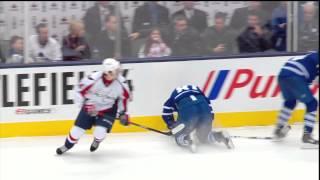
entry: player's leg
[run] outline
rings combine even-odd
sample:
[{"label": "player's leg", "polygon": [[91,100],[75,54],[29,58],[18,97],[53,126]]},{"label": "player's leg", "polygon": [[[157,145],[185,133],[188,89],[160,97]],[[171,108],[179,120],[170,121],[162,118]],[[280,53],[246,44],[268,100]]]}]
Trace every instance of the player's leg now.
[{"label": "player's leg", "polygon": [[318,103],[317,101],[312,94],[309,87],[307,82],[304,81],[300,78],[295,78],[295,83],[300,85],[296,88],[295,88],[294,92],[297,98],[306,105],[306,112],[304,116],[304,130],[302,138],[303,143],[307,146],[309,145],[307,144],[311,144],[311,148],[314,145],[318,145],[320,141],[313,139],[312,134],[316,120],[316,115],[318,107]]},{"label": "player's leg", "polygon": [[85,132],[86,130],[91,128],[93,123],[93,118],[95,118],[91,116],[86,112],[82,109],[81,110],[79,113],[74,125],[71,129],[69,134],[66,139],[64,145],[60,147],[56,150],[56,153],[60,155],[72,148],[78,141]]},{"label": "player's leg", "polygon": [[275,138],[279,138],[277,139],[283,138],[286,136],[291,127],[288,125],[288,121],[290,118],[294,109],[296,106],[296,99],[292,91],[293,88],[295,84],[293,84],[291,78],[287,78],[279,77],[278,81],[282,95],[284,99],[284,102],[279,114],[278,117],[276,128],[274,132]]},{"label": "player's leg", "polygon": [[116,111],[114,112],[107,113],[102,117],[98,116],[95,120],[95,128],[93,133],[94,139],[90,147],[90,151],[93,152],[98,148],[101,142],[105,139],[106,135],[106,134],[110,132],[113,126],[115,119]]},{"label": "player's leg", "polygon": [[303,143],[306,144],[306,147],[308,146],[307,144],[310,144],[319,145],[319,141],[314,139],[312,136],[312,134],[314,127],[316,119],[316,113],[318,105],[318,104],[317,100],[313,97],[313,99],[308,102],[305,103],[307,108],[306,112],[304,116],[304,131],[302,139]]},{"label": "player's leg", "polygon": [[278,116],[278,119],[275,132],[274,133],[274,134],[276,138],[284,138],[287,134],[291,128],[289,124],[288,125],[288,120],[289,120],[296,105],[296,100],[285,100],[283,104],[283,106]]},{"label": "player's leg", "polygon": [[211,110],[209,106],[206,102],[202,102],[204,103],[200,103],[198,107],[199,107],[200,118],[196,128],[196,135],[200,143],[206,144],[211,142],[210,138],[212,130],[213,118],[214,120],[213,114],[210,112]]},{"label": "player's leg", "polygon": [[196,129],[196,135],[200,142],[205,144],[207,143],[212,144],[217,142],[219,143],[223,143],[230,149],[234,148],[234,146],[231,138],[227,131],[213,131],[212,129],[213,119],[214,121],[213,113],[211,113],[211,109],[208,105],[207,103],[201,103],[199,106],[201,114],[201,116],[198,125]]},{"label": "player's leg", "polygon": [[191,151],[194,152],[196,151],[196,147],[191,137],[191,134],[195,129],[197,125],[198,119],[198,112],[196,106],[188,106],[190,107],[185,107],[179,110],[178,115],[178,119],[174,126],[177,126],[183,124],[184,126],[184,128],[175,134],[175,140],[178,146],[183,147],[190,148]]}]

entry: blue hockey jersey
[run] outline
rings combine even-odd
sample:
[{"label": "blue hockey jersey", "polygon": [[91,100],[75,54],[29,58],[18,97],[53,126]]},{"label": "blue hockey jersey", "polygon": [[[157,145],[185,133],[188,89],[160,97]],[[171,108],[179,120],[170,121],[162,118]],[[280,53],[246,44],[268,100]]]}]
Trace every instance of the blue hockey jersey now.
[{"label": "blue hockey jersey", "polygon": [[302,57],[298,57],[289,59],[284,65],[281,70],[279,76],[299,76],[305,78],[308,83],[311,83],[319,74],[319,53],[317,52],[312,52]]},{"label": "blue hockey jersey", "polygon": [[[177,102],[182,99],[186,97],[190,97],[192,95],[197,95],[195,96],[202,95],[210,106],[211,108],[211,104],[210,101],[197,86],[191,85],[186,85],[182,87],[177,87],[171,94],[164,104],[163,107],[162,117],[168,126],[170,126],[175,122],[174,119],[173,113],[178,111]],[[213,114],[212,108],[211,110],[212,114]]]}]

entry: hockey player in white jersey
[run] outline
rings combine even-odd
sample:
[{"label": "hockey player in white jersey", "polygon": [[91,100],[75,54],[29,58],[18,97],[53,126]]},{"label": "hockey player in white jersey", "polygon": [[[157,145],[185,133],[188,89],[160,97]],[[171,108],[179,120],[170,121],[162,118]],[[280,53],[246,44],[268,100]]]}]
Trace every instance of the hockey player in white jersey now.
[{"label": "hockey player in white jersey", "polygon": [[92,152],[98,148],[100,143],[105,139],[107,133],[111,131],[115,119],[118,115],[121,124],[126,126],[129,125],[128,115],[126,113],[126,105],[130,95],[129,89],[125,79],[123,76],[119,75],[120,71],[120,64],[117,60],[110,58],[104,60],[102,65],[104,69],[103,71],[99,71],[91,74],[85,78],[83,78],[75,90],[76,94],[75,100],[81,107],[80,111],[74,125],[71,129],[69,134],[67,137],[63,146],[57,148],[56,153],[60,155],[71,149],[85,132],[87,130],[95,126],[93,133],[94,139],[89,150]]}]

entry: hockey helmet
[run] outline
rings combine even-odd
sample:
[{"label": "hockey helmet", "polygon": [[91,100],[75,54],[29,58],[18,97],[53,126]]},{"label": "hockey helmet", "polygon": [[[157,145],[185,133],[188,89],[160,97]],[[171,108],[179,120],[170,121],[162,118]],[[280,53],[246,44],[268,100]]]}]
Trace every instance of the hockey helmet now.
[{"label": "hockey helmet", "polygon": [[115,73],[120,70],[120,62],[112,58],[108,58],[104,60],[102,64],[103,65],[103,69],[104,73],[108,74],[111,73]]}]

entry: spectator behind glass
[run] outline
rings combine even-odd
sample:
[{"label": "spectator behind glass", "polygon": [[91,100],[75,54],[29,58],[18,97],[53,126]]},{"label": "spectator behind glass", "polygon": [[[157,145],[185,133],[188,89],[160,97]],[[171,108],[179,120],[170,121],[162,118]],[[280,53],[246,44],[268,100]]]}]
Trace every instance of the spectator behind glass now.
[{"label": "spectator behind glass", "polygon": [[207,20],[207,15],[204,11],[197,9],[194,8],[194,1],[182,1],[184,7],[183,9],[178,11],[172,15],[172,19],[173,19],[177,16],[184,16],[188,21],[189,26],[190,26],[197,30],[198,32],[203,33],[206,28],[208,27]]},{"label": "spectator behind glass", "polygon": [[138,56],[139,58],[150,57],[159,57],[168,56],[171,54],[171,50],[162,39],[160,29],[156,28],[155,28],[151,31],[150,35],[146,41],[146,42],[140,49]]},{"label": "spectator behind glass", "polygon": [[168,41],[172,51],[172,56],[184,56],[199,55],[202,53],[201,44],[200,40],[201,41],[199,33],[191,27],[188,26],[187,20],[185,17],[181,16],[177,16],[174,20],[174,26],[170,33],[168,35]]},{"label": "spectator behind glass", "polygon": [[114,15],[115,14],[115,10],[114,6],[110,5],[109,2],[110,1],[97,1],[94,6],[88,9],[83,18],[83,23],[84,21],[86,31],[86,35],[88,36],[90,43],[90,44],[96,41],[94,40],[95,35],[99,33],[104,30],[105,30],[104,21],[105,23],[105,17],[112,14]]},{"label": "spectator behind glass", "polygon": [[52,61],[57,61],[62,60],[62,57],[61,48],[58,42],[53,38],[49,37],[49,31],[47,25],[43,23],[40,23],[40,24],[36,26],[36,29],[37,35],[32,35],[29,40],[30,44],[29,49],[30,47],[30,55],[32,58],[34,62],[42,62],[47,60]]},{"label": "spectator behind glass", "polygon": [[287,19],[287,1],[281,1],[280,5],[276,8],[274,10],[272,14],[272,29],[273,33],[272,40],[273,48],[278,51],[286,51],[286,37]]},{"label": "spectator behind glass", "polygon": [[256,13],[260,18],[261,25],[262,25],[266,24],[268,17],[268,13],[263,10],[262,7],[261,2],[259,1],[248,1],[248,7],[246,7],[235,9],[230,22],[230,27],[234,30],[238,32],[241,32],[246,28],[247,24],[248,15],[254,13]]},{"label": "spectator behind glass", "polygon": [[208,27],[205,31],[203,35],[203,41],[205,50],[205,54],[208,55],[222,54],[233,53],[234,46],[235,42],[235,38],[234,34],[230,28],[225,25],[226,18],[226,14],[222,12],[218,12],[215,14],[214,21],[214,26]]},{"label": "spectator behind glass", "polygon": [[89,47],[87,42],[85,38],[83,37],[85,32],[83,23],[79,21],[71,21],[69,25],[69,35],[63,38],[63,45],[62,49],[63,55],[63,60],[74,60],[89,59],[91,55]]},{"label": "spectator behind glass", "polygon": [[2,48],[0,43],[0,63],[5,63],[6,61],[6,60],[2,52]]},{"label": "spectator behind glass", "polygon": [[149,35],[152,28],[154,27],[158,27],[164,30],[167,29],[168,26],[170,22],[169,19],[169,10],[165,7],[161,5],[158,4],[157,1],[152,1],[148,2],[148,1],[141,6],[135,9],[132,25],[132,34],[131,32],[130,37],[133,41],[134,40],[138,38],[144,38]]},{"label": "spectator behind glass", "polygon": [[23,38],[19,36],[12,36],[10,40],[10,48],[8,54],[7,63],[23,63],[24,49],[24,45]]},{"label": "spectator behind glass", "polygon": [[243,33],[241,33],[237,40],[240,53],[247,53],[262,52],[271,49],[271,43],[270,38],[271,40],[271,35],[267,33],[269,31],[264,30],[264,29],[260,24],[259,16],[253,13],[248,15],[248,26]]},{"label": "spectator behind glass", "polygon": [[319,13],[318,13],[316,8],[317,8],[314,4],[314,2],[308,2],[303,5],[303,15],[302,19],[299,23],[299,30],[298,39],[299,37],[298,46],[298,50],[301,51],[306,51],[317,50],[319,47]]},{"label": "spectator behind glass", "polygon": [[118,31],[120,31],[118,28],[120,23],[118,17],[114,15],[110,15],[106,17],[104,25],[105,26],[105,30],[100,33],[96,36],[96,42],[95,47],[98,49],[100,58],[120,58],[120,54],[116,54],[116,43],[117,33],[120,33],[121,42],[121,49],[120,47],[121,53],[121,57],[129,57],[131,54],[131,48],[130,39],[128,38],[128,34],[124,26],[121,27],[121,32]]}]

